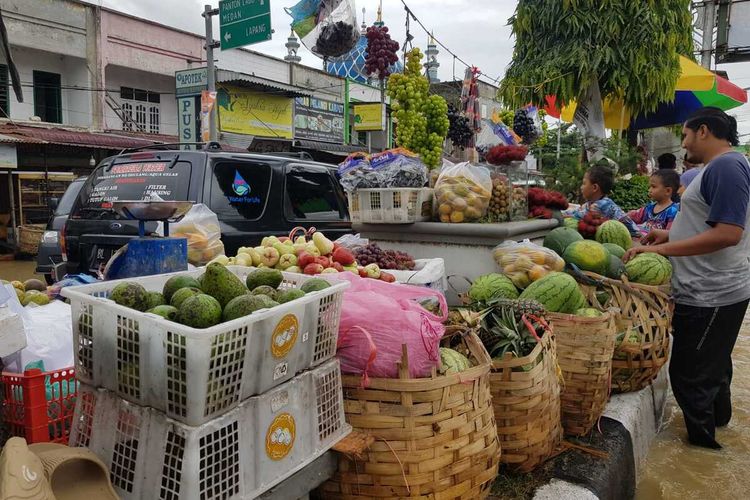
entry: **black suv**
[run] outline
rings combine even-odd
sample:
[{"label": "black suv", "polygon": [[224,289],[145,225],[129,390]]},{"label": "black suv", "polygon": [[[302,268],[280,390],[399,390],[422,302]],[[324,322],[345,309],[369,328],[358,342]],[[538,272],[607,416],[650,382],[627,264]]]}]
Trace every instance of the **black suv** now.
[{"label": "black suv", "polygon": [[[345,196],[337,180],[335,167],[294,157],[223,152],[217,145],[210,144],[204,150],[182,151],[173,146],[166,150],[155,149],[130,151],[105,159],[88,178],[81,191],[61,235],[69,272],[96,273],[114,252],[138,234],[137,222],[123,219],[111,209],[111,202],[121,200],[139,200],[155,194],[165,200],[179,200],[205,204],[218,216],[226,254],[232,256],[240,246],[257,246],[265,236],[286,234],[297,226],[315,227],[333,240],[352,231]],[[157,223],[147,223],[147,232],[155,232]]]}]

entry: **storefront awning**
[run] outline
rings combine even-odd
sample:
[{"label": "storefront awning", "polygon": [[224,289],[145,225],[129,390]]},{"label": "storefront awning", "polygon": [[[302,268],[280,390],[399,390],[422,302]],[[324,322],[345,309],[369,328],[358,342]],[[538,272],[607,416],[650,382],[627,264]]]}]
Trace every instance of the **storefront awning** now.
[{"label": "storefront awning", "polygon": [[217,83],[230,83],[240,85],[249,85],[255,87],[277,91],[286,92],[289,97],[304,96],[311,97],[312,93],[305,89],[291,85],[273,81],[251,75],[227,70],[217,70]]}]

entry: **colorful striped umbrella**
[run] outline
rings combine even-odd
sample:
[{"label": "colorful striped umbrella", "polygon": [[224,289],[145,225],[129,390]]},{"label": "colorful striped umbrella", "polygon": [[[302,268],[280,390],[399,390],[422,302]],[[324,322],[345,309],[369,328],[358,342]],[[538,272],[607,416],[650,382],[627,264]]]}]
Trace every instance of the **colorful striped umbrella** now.
[{"label": "colorful striped umbrella", "polygon": [[[747,91],[680,55],[681,74],[676,87],[674,101],[661,103],[654,112],[632,117],[629,111],[620,100],[607,100],[604,104],[605,126],[610,129],[620,130],[629,127],[633,129],[644,129],[681,124],[696,110],[705,106],[714,106],[726,111],[747,103]],[[549,115],[572,123],[576,107],[575,101],[564,107],[561,112],[557,107],[555,97],[551,96],[547,98],[546,110]]]}]

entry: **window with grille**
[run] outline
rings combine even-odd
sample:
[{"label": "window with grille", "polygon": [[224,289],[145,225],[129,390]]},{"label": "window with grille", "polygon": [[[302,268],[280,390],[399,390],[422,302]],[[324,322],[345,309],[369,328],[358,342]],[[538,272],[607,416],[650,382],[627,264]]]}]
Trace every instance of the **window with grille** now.
[{"label": "window with grille", "polygon": [[156,92],[126,87],[121,87],[120,97],[121,99],[121,108],[123,116],[122,130],[151,133],[160,133],[160,94]]}]

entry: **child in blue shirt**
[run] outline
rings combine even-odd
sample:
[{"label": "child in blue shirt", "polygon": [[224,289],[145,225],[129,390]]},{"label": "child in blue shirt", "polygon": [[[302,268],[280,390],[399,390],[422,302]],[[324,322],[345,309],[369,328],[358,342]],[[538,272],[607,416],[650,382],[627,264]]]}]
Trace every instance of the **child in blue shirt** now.
[{"label": "child in blue shirt", "polygon": [[589,212],[597,213],[607,219],[619,221],[625,225],[633,236],[641,236],[639,229],[633,220],[612,200],[608,196],[614,185],[614,173],[610,168],[600,165],[594,165],[587,170],[581,186],[581,193],[586,202],[579,208],[566,211],[564,215],[581,220]]},{"label": "child in blue shirt", "polygon": [[680,183],[680,177],[675,170],[658,170],[652,174],[650,181],[649,196],[653,201],[640,209],[628,212],[628,216],[638,225],[642,235],[646,235],[654,229],[660,229],[669,230],[679,211],[679,204],[677,200]]}]

